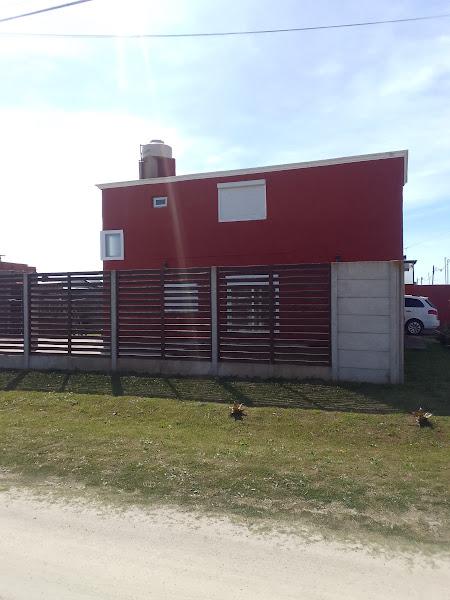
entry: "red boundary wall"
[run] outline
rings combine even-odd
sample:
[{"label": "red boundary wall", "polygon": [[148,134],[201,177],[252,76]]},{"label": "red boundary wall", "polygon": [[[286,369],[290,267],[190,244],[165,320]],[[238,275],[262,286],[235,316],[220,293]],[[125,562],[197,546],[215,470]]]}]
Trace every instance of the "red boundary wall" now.
[{"label": "red boundary wall", "polygon": [[7,271],[16,272],[31,273],[36,272],[36,267],[31,267],[25,264],[4,262],[0,261],[0,271]]},{"label": "red boundary wall", "polygon": [[438,310],[441,326],[450,325],[450,285],[427,285],[407,284],[405,287],[405,293],[408,294],[428,297],[436,306]]}]

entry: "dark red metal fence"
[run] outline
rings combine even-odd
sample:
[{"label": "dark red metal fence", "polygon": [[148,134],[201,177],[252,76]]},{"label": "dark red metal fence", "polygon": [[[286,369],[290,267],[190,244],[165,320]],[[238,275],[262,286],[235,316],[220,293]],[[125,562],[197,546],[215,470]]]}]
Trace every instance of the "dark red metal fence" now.
[{"label": "dark red metal fence", "polygon": [[[213,340],[217,339],[218,361],[224,361],[311,365],[330,365],[330,265],[289,265],[228,268],[218,268],[215,280],[211,281],[211,269],[171,269],[106,272],[29,274],[27,303],[29,319],[24,330],[23,275],[0,275],[0,354],[24,352],[24,331],[29,330],[30,354],[110,355],[115,348],[117,358],[192,360],[213,361]],[[217,337],[212,330],[217,309]],[[212,282],[217,293],[216,304],[210,304],[215,296]]]},{"label": "dark red metal fence", "polygon": [[0,354],[11,354],[23,352],[24,335],[23,318],[23,277],[22,273],[10,274],[0,274]]},{"label": "dark red metal fence", "polygon": [[219,359],[225,361],[302,364],[307,365],[330,365],[330,265],[294,265],[283,266],[240,268],[221,268],[218,275],[219,347]]},{"label": "dark red metal fence", "polygon": [[211,292],[210,285],[211,277],[209,269],[166,269],[160,270],[119,271],[117,288],[118,332],[118,356],[166,359],[184,359],[211,360]]},{"label": "dark red metal fence", "polygon": [[83,355],[96,354],[109,355],[111,336],[110,301],[110,272],[91,272],[87,273],[57,273],[29,274],[30,352],[42,354],[68,354]]}]

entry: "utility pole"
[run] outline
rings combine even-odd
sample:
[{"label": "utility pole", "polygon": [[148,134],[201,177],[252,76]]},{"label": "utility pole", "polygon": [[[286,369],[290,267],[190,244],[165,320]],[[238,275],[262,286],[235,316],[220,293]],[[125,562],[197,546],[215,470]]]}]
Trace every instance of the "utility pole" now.
[{"label": "utility pole", "polygon": [[433,265],[432,274],[432,285],[434,285],[435,273],[444,271],[443,270],[443,269],[438,268]]}]

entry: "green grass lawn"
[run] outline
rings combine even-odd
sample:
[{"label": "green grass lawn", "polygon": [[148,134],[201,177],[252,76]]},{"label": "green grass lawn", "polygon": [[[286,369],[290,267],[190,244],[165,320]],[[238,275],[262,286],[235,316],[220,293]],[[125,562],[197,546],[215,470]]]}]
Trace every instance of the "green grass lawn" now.
[{"label": "green grass lawn", "polygon": [[[56,477],[67,482],[77,482],[130,502],[168,504],[251,518],[252,522],[309,523],[352,537],[389,535],[394,539],[444,545],[450,541],[449,497],[450,483],[450,351],[432,342],[427,350],[407,352],[407,383],[403,386],[357,384],[333,385],[320,382],[267,382],[205,379],[155,378],[135,375],[79,374],[0,371],[0,465],[14,473],[38,479]],[[420,405],[434,411],[433,428],[419,429],[409,412]],[[248,416],[241,422],[228,418],[228,405],[234,398],[246,403]]]}]

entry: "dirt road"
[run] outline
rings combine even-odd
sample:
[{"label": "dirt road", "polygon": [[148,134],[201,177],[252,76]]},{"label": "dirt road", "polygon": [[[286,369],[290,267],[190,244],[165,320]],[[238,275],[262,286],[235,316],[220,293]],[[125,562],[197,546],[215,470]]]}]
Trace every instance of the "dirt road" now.
[{"label": "dirt road", "polygon": [[450,571],[443,562],[411,559],[371,556],[362,550],[351,550],[321,542],[307,543],[298,538],[285,536],[259,536],[227,522],[206,520],[167,510],[121,512],[83,503],[40,500],[25,492],[15,490],[0,493],[0,600],[166,600],[240,600],[247,599],[270,600],[299,599],[306,600],[375,599],[416,600],[428,598],[444,600],[450,588]]}]

